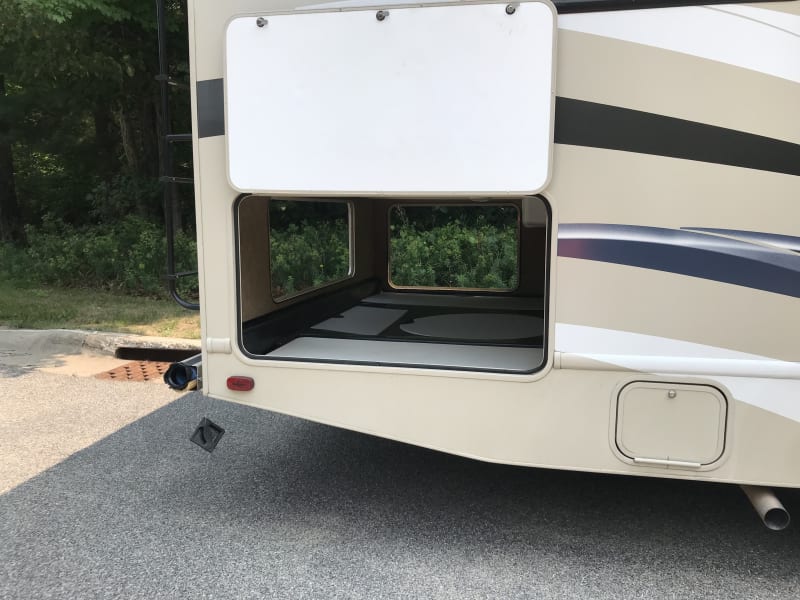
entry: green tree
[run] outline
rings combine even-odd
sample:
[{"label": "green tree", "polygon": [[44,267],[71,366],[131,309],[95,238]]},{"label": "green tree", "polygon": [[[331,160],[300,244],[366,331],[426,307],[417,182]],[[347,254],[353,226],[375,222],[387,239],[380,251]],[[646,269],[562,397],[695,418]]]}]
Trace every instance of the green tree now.
[{"label": "green tree", "polygon": [[24,231],[22,221],[22,217],[17,198],[15,186],[13,156],[11,147],[10,130],[5,89],[5,76],[0,72],[0,242],[24,242]]},{"label": "green tree", "polygon": [[[0,217],[4,239],[19,239],[20,221],[37,224],[46,214],[79,227],[131,213],[155,222],[161,219],[160,196],[152,184],[159,172],[159,135],[164,129],[159,109],[158,87],[154,77],[157,70],[157,48],[154,4],[137,0],[7,0],[0,26],[0,72],[6,85],[0,115]],[[172,29],[174,76],[180,80],[188,72],[184,8],[181,2],[167,2]],[[176,102],[180,130],[188,130],[188,95],[183,91]],[[178,159],[188,164],[191,156],[185,153]]]}]

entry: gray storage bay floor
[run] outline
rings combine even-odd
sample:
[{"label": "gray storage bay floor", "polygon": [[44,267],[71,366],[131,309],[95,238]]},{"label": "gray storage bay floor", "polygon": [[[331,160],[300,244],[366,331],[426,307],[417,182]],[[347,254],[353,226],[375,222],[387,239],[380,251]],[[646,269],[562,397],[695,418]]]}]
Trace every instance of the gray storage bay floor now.
[{"label": "gray storage bay floor", "polygon": [[[207,400],[195,392],[144,417],[0,496],[0,598],[455,598],[795,598],[800,588],[800,493],[787,491],[781,495],[799,522],[778,535],[764,530],[739,490],[728,486],[544,471],[485,464],[244,407]],[[211,456],[188,442],[188,434],[206,412],[228,431]]]}]

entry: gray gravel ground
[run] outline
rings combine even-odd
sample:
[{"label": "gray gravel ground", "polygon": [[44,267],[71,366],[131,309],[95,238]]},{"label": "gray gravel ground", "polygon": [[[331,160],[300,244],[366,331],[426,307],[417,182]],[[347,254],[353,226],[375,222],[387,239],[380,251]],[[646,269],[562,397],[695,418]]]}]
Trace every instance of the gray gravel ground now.
[{"label": "gray gravel ground", "polygon": [[[74,455],[0,497],[0,598],[487,598],[797,598],[800,593],[800,524],[778,534],[764,530],[739,489],[731,486],[566,473],[485,464],[231,404],[210,401],[195,393],[176,400]],[[209,455],[187,441],[190,431],[206,413],[228,430],[214,454]],[[800,517],[800,492],[782,492],[786,506]]]},{"label": "gray gravel ground", "polygon": [[33,371],[19,373],[13,377],[0,363],[0,495],[112,433],[174,400],[179,395],[162,385],[132,382],[120,383],[82,377],[73,377]]}]

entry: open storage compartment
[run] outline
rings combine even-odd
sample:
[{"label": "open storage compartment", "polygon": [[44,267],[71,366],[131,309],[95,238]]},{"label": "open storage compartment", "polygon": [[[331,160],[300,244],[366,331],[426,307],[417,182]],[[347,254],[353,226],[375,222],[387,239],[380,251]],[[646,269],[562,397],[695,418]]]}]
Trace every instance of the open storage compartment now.
[{"label": "open storage compartment", "polygon": [[520,373],[533,372],[544,364],[546,285],[549,209],[536,194],[547,186],[552,168],[556,13],[549,2],[533,1],[509,4],[496,2],[367,8],[333,8],[235,17],[228,24],[225,42],[225,92],[228,175],[231,186],[245,194],[236,204],[240,329],[240,345],[245,354],[267,360],[321,361]]},{"label": "open storage compartment", "polygon": [[250,356],[266,359],[388,365],[529,374],[543,366],[546,328],[545,310],[549,211],[544,199],[532,197],[479,202],[377,199],[278,199],[250,194],[237,203],[239,286],[242,350]]}]

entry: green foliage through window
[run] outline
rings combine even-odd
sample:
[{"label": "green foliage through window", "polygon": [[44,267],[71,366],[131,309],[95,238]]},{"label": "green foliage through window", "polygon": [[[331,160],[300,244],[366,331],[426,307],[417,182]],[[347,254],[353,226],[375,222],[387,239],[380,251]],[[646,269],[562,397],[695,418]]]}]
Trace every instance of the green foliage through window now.
[{"label": "green foliage through window", "polygon": [[[518,210],[512,206],[397,206],[390,210],[390,278],[393,285],[405,287],[433,287],[471,289],[516,289],[518,280]],[[350,267],[349,222],[346,202],[287,201],[270,200],[270,266],[273,298],[280,299],[347,277]]]},{"label": "green foliage through window", "polygon": [[350,271],[350,255],[348,205],[343,202],[327,202],[271,200],[269,209],[270,227],[270,260],[272,297],[277,300],[332,282],[346,278]]},{"label": "green foliage through window", "polygon": [[514,206],[397,206],[390,210],[390,280],[395,286],[487,289],[515,289],[518,281],[518,212]]}]

